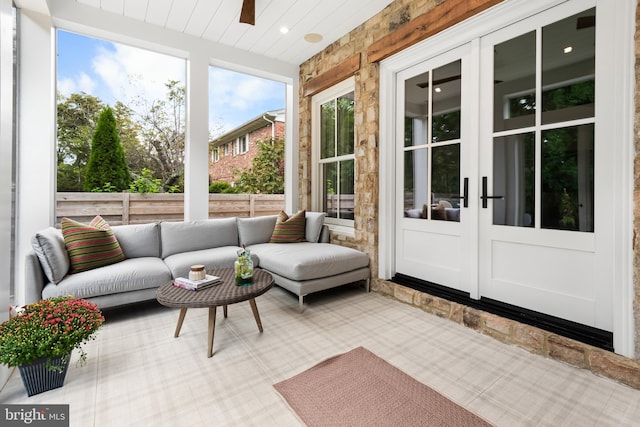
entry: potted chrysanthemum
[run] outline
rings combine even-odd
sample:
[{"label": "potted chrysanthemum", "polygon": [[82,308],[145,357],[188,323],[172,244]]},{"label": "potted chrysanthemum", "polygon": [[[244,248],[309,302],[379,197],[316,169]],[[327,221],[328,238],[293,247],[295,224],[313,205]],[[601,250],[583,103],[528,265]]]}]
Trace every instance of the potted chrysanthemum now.
[{"label": "potted chrysanthemum", "polygon": [[95,304],[85,300],[68,296],[43,300],[17,309],[11,318],[0,325],[0,363],[18,367],[29,396],[63,385],[72,350],[77,348],[80,352],[79,364],[85,364],[87,355],[81,345],[95,338],[95,334],[104,321],[103,315]]}]

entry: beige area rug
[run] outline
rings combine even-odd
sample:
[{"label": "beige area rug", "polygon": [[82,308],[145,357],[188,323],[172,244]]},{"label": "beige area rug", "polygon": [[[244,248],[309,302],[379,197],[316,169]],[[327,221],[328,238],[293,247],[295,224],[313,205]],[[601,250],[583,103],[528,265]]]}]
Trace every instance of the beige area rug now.
[{"label": "beige area rug", "polygon": [[492,425],[391,365],[362,346],[343,354],[332,357],[297,375],[274,385],[277,391],[281,394],[303,422],[309,426],[418,426],[490,426]]}]

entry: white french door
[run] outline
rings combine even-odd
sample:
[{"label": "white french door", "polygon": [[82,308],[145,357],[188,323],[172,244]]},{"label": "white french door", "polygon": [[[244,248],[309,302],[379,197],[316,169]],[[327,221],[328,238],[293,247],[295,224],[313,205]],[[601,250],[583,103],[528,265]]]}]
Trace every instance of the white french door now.
[{"label": "white french door", "polygon": [[606,56],[602,35],[606,30],[606,14],[595,8],[596,1],[565,2],[400,71],[396,74],[395,169],[396,195],[395,272],[469,293],[470,297],[490,299],[608,331],[613,331],[613,251],[615,230],[611,203],[616,173],[613,153],[617,150],[608,130],[615,99],[606,89],[613,74],[598,59]]},{"label": "white french door", "polygon": [[612,264],[607,261],[612,238],[611,217],[607,218],[607,189],[611,189],[613,170],[607,146],[609,142],[601,120],[596,121],[596,105],[607,105],[598,98],[607,95],[597,90],[601,80],[596,73],[596,7],[584,9],[584,4],[575,3],[558,7],[481,38],[481,74],[488,76],[481,83],[481,98],[492,99],[492,108],[482,109],[480,121],[480,191],[483,198],[479,215],[479,292],[482,296],[612,332],[612,290],[611,286]]},{"label": "white french door", "polygon": [[469,174],[478,167],[473,162],[473,117],[476,113],[469,99],[473,92],[471,74],[470,43],[412,67],[397,74],[397,126],[396,179],[400,187],[396,192],[397,217],[396,242],[396,263],[398,272],[469,293],[476,280],[469,280],[473,275],[473,263],[466,262],[477,254],[469,242],[474,240],[473,231],[476,210],[469,203]]}]

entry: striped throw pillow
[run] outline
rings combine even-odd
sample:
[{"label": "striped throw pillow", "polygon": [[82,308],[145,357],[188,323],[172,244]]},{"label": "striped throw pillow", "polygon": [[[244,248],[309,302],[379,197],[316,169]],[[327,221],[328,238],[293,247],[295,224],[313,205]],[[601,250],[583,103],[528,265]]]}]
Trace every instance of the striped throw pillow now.
[{"label": "striped throw pillow", "polygon": [[61,223],[62,232],[69,258],[70,264],[70,273],[76,273],[111,264],[124,260],[125,256],[115,236],[108,223],[100,216],[96,216],[88,225],[66,218],[62,218]]},{"label": "striped throw pillow", "polygon": [[305,211],[304,209],[289,217],[283,210],[279,213],[274,230],[269,243],[288,243],[305,242],[305,228],[306,224]]}]

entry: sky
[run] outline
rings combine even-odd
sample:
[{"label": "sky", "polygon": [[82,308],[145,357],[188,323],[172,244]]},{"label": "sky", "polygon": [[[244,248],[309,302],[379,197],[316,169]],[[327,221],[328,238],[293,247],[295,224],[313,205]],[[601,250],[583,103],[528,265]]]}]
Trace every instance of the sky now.
[{"label": "sky", "polygon": [[[135,99],[140,97],[148,101],[165,99],[166,93],[165,83],[171,80],[185,81],[186,60],[142,49],[58,30],[57,35],[57,90],[65,96],[75,93],[83,92],[98,97],[103,103],[113,106],[117,100],[131,107]],[[285,96],[285,84],[215,67],[209,67],[209,129],[213,136],[217,136],[236,127],[265,112],[284,108]]]}]

